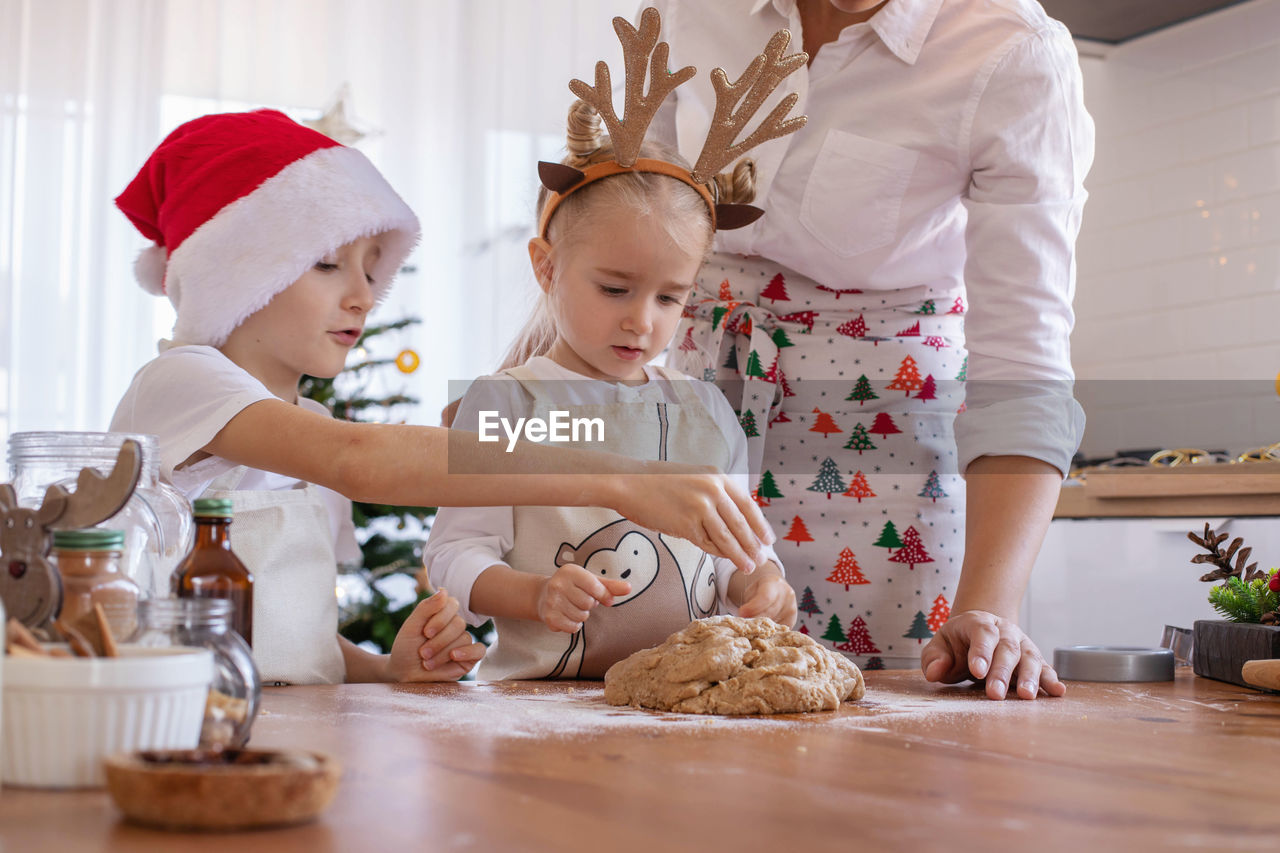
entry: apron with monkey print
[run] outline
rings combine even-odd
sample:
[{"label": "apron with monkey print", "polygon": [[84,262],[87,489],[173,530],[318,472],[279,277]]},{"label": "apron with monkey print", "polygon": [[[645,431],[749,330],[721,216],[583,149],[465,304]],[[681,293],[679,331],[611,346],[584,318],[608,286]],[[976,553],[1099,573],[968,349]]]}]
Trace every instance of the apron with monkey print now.
[{"label": "apron with monkey print", "polygon": [[830,288],[758,256],[716,254],[704,266],[673,343],[667,363],[690,375],[717,382],[740,417],[747,438],[754,497],[780,538],[775,546],[798,599],[798,629],[869,669],[918,667],[921,647],[948,618],[961,565],[964,525],[964,483],[957,473],[953,421],[963,402],[967,361],[963,336],[964,296],[923,286],[887,291]]},{"label": "apron with monkey print", "polygon": [[[514,543],[504,559],[513,569],[549,577],[567,562],[583,567],[597,576],[629,581],[632,591],[609,607],[596,606],[576,634],[551,631],[542,621],[495,618],[497,639],[480,664],[476,676],[484,680],[548,678],[602,678],[609,666],[636,651],[656,645],[694,619],[717,613],[718,605],[714,560],[693,543],[643,528],[607,509],[590,507],[514,507]],[[729,464],[729,446],[714,418],[697,396],[687,378],[659,368],[662,377],[639,387],[619,386],[620,401],[599,405],[569,405],[556,400],[555,382],[539,380],[525,365],[505,371],[525,388],[533,400],[533,411],[501,414],[550,419],[550,412],[567,412],[570,418],[600,418],[604,425],[603,441],[585,440],[561,444],[616,453],[636,458],[714,465],[724,470]],[[673,390],[677,403],[668,402],[660,386],[663,381]]]}]

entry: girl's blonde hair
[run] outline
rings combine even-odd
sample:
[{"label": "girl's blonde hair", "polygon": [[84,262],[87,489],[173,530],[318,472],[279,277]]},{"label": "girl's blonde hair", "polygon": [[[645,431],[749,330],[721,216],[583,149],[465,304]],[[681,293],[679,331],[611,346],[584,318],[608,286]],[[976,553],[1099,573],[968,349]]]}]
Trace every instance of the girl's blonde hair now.
[{"label": "girl's blonde hair", "polygon": [[[553,215],[546,231],[553,260],[581,240],[588,211],[597,215],[603,209],[626,210],[640,217],[651,217],[679,249],[705,257],[711,250],[713,238],[712,223],[705,201],[692,187],[670,176],[646,172],[629,172],[599,180],[565,197]],[[595,109],[579,99],[571,107],[568,114],[567,155],[561,163],[580,169],[615,158],[612,146],[602,128],[600,116]],[[501,371],[523,363],[550,350],[557,333],[546,293],[540,294],[533,314],[504,356]],[[712,192],[720,202],[750,202],[754,196],[755,170],[753,162],[745,158],[729,173],[716,176]],[[691,167],[676,152],[656,143],[644,142],[638,156],[670,162],[687,169]],[[551,195],[544,186],[538,195],[537,210],[539,216]],[[564,266],[556,262],[553,267],[559,271]]]}]

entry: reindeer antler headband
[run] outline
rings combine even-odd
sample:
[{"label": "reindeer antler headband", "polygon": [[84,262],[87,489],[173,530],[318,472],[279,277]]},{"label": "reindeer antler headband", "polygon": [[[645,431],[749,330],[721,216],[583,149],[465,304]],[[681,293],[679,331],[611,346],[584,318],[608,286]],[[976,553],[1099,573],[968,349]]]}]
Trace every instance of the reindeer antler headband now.
[{"label": "reindeer antler headband", "polygon": [[[742,130],[782,80],[809,60],[805,52],[783,55],[791,39],[788,30],[779,30],[737,80],[730,83],[724,70],[716,67],[710,74],[717,98],[712,124],[693,170],[660,160],[637,157],[647,129],[662,102],[677,87],[696,75],[696,68],[688,66],[672,73],[668,68],[669,44],[658,40],[661,23],[658,11],[651,7],[643,10],[638,30],[622,17],[615,17],[612,23],[623,49],[625,73],[625,104],[621,118],[614,112],[609,68],[603,60],[597,63],[594,87],[576,78],[569,83],[570,90],[600,115],[614,148],[614,158],[579,169],[564,164],[539,162],[540,181],[552,194],[542,211],[537,234],[545,239],[551,217],[560,203],[570,194],[598,180],[626,172],[649,172],[671,176],[695,188],[707,203],[714,229],[725,230],[746,226],[760,217],[764,211],[751,205],[717,203],[708,186],[719,171],[758,144],[799,130],[808,119],[804,116],[786,117],[799,98],[795,93],[788,94],[747,138],[734,145]],[[650,80],[648,92],[644,92],[647,75]]]}]

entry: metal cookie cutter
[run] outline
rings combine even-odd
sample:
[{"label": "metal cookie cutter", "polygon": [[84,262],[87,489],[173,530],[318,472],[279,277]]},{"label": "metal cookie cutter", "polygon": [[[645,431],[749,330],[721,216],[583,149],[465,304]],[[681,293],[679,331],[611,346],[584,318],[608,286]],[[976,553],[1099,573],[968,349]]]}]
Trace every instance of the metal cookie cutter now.
[{"label": "metal cookie cutter", "polygon": [[1171,649],[1109,646],[1084,645],[1054,649],[1054,668],[1061,679],[1067,680],[1113,682],[1145,682],[1174,680],[1175,656]]}]

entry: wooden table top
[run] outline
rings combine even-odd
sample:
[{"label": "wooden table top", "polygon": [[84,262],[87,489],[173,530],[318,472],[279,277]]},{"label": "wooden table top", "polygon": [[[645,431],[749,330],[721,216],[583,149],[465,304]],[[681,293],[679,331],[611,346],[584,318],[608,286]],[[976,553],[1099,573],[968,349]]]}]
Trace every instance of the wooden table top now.
[{"label": "wooden table top", "polygon": [[915,672],[869,672],[867,699],[825,714],[735,719],[654,713],[607,706],[599,682],[539,682],[426,685],[353,685],[268,689],[254,736],[254,746],[321,750],[337,756],[346,769],[335,801],[319,821],[299,827],[230,835],[177,835],[124,824],[104,791],[52,793],[6,788],[0,794],[0,851],[55,850],[386,851],[439,850],[514,851],[925,850],[1275,849],[1280,840],[1280,795],[1273,784],[1280,755],[1280,698],[1192,676],[1181,669],[1176,682],[1153,684],[1072,684],[1065,699],[989,702],[973,688],[929,685]]}]

